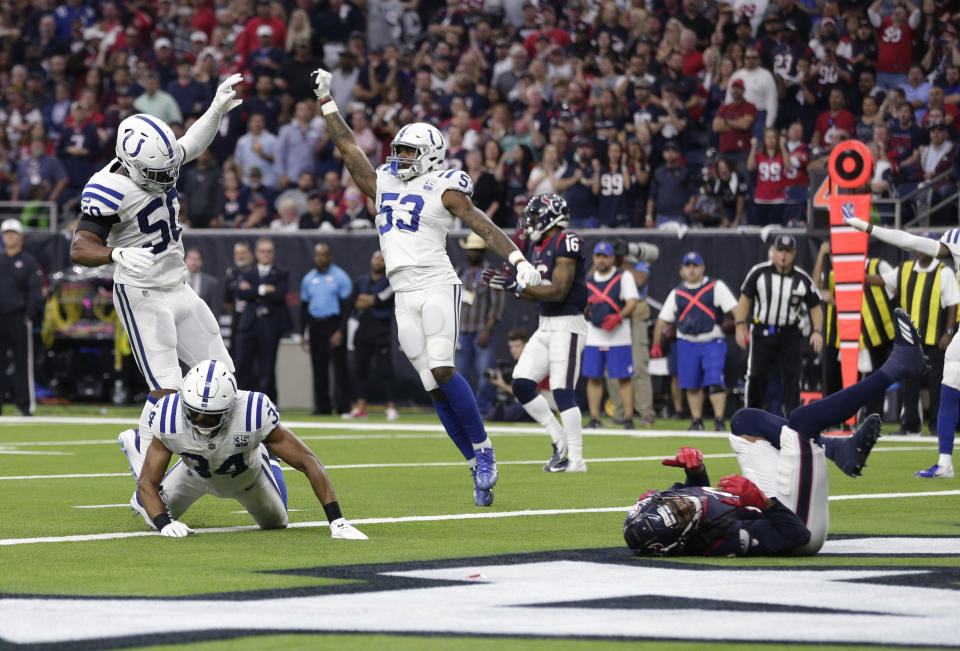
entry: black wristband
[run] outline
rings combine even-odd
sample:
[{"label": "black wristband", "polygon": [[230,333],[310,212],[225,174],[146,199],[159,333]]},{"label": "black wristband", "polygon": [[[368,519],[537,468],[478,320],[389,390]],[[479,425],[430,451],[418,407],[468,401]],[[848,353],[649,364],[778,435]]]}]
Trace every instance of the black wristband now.
[{"label": "black wristband", "polygon": [[162,529],[173,521],[171,517],[165,512],[163,512],[152,519],[157,531],[161,531]]},{"label": "black wristband", "polygon": [[343,517],[340,508],[338,501],[334,501],[322,505],[329,523],[332,522]]}]

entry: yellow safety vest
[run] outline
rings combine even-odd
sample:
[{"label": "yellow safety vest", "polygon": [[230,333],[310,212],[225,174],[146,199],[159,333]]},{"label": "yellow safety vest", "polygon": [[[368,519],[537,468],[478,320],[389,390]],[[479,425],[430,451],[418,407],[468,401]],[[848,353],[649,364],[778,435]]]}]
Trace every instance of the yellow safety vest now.
[{"label": "yellow safety vest", "polygon": [[[864,347],[876,348],[892,341],[894,337],[894,327],[892,311],[884,286],[865,286],[861,311],[862,315],[860,345]],[[869,258],[866,273],[876,275],[881,260],[877,258]]]},{"label": "yellow safety vest", "polygon": [[899,306],[909,314],[922,338],[924,344],[932,346],[937,344],[943,332],[943,311],[940,304],[941,292],[940,271],[943,266],[943,262],[938,262],[931,271],[914,273],[915,260],[909,260],[901,264],[898,283]]}]

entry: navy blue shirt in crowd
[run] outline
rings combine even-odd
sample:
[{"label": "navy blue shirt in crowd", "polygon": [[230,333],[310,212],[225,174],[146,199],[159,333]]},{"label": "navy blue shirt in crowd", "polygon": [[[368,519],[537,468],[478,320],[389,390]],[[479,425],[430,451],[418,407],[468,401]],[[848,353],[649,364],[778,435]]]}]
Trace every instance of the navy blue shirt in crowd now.
[{"label": "navy blue shirt in crowd", "polygon": [[[596,198],[591,189],[592,179],[594,173],[592,167],[588,165],[583,165],[579,167],[583,176],[580,180],[567,188],[564,197],[567,203],[571,218],[577,222],[588,220],[596,215]],[[572,176],[578,168],[578,165],[568,165],[564,179]]]},{"label": "navy blue shirt in crowd", "polygon": [[683,210],[689,196],[696,193],[697,187],[692,183],[688,169],[681,164],[671,169],[664,164],[658,167],[651,176],[649,198],[654,201],[655,211],[655,217],[662,216],[683,216]]},{"label": "navy blue shirt in crowd", "polygon": [[560,302],[543,301],[539,303],[539,315],[551,317],[583,314],[587,299],[585,264],[585,242],[577,233],[570,231],[562,231],[547,238],[533,247],[531,262],[539,272],[543,279],[552,280],[557,258],[566,257],[575,260],[575,272],[573,282],[564,300]]},{"label": "navy blue shirt in crowd", "polygon": [[621,169],[612,169],[606,165],[600,172],[600,191],[597,197],[597,209],[596,213],[598,226],[611,227],[629,226],[628,192],[626,188],[626,178],[629,172],[624,173]]}]

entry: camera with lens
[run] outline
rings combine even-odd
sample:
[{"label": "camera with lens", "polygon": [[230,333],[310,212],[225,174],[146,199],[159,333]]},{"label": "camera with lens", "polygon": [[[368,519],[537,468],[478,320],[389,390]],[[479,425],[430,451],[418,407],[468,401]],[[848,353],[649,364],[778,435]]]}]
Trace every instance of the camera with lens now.
[{"label": "camera with lens", "polygon": [[505,383],[509,384],[512,383],[512,373],[514,365],[514,362],[505,360],[497,360],[495,367],[486,369],[483,372],[483,377],[489,381],[491,381],[496,378],[499,371]]}]

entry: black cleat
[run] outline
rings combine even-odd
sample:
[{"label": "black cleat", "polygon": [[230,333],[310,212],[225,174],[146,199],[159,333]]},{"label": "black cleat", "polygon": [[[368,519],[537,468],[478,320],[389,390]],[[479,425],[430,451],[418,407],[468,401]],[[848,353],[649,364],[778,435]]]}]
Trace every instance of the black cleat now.
[{"label": "black cleat", "polygon": [[591,418],[583,427],[585,429],[599,429],[603,427],[601,421],[595,418]]},{"label": "black cleat", "polygon": [[878,414],[871,414],[864,421],[858,430],[846,440],[838,450],[834,461],[838,468],[850,477],[857,477],[861,475],[867,458],[880,436],[882,420]]},{"label": "black cleat", "polygon": [[705,427],[702,419],[693,419],[688,429],[692,431],[704,431]]}]

